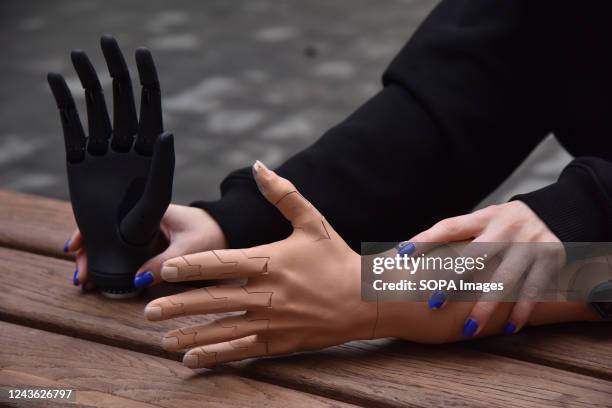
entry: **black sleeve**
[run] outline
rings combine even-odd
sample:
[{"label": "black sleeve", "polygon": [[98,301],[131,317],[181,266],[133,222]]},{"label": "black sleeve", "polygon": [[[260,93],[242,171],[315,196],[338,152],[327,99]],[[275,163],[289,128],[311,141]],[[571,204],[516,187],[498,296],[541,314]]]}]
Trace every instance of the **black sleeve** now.
[{"label": "black sleeve", "polygon": [[[440,219],[468,211],[503,181],[542,139],[550,129],[542,85],[544,28],[543,2],[516,1],[508,2],[492,2],[488,0],[445,0],[430,14],[383,75],[383,89],[345,120],[328,131],[310,147],[291,158],[278,168],[278,174],[287,178],[324,214],[332,225],[354,249],[362,241],[397,241],[406,239]],[[215,202],[197,202],[193,204],[209,211],[219,222],[226,234],[231,247],[246,247],[281,239],[290,233],[290,226],[259,194],[248,169],[242,169],[229,175],[221,184],[222,198]]]},{"label": "black sleeve", "polygon": [[556,183],[530,193],[515,196],[511,200],[520,200],[526,203],[547,225],[556,236],[563,242],[612,242],[612,163],[597,157],[582,157],[574,160],[564,169]]}]

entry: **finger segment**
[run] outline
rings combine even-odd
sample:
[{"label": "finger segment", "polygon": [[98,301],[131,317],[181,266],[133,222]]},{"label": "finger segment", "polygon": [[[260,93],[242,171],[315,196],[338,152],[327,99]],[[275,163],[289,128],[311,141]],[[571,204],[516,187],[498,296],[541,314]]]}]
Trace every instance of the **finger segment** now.
[{"label": "finger segment", "polygon": [[175,351],[201,345],[213,344],[236,339],[262,332],[268,329],[270,324],[270,319],[249,319],[247,314],[240,316],[235,316],[219,319],[203,325],[194,326],[172,331],[166,334],[162,340],[163,348],[169,351]]},{"label": "finger segment", "polygon": [[111,36],[103,36],[101,39],[101,46],[108,68],[110,74],[113,80],[113,138],[111,146],[116,151],[126,152],[130,150],[135,135],[138,129],[138,124],[132,86],[130,75],[127,65],[116,40]]},{"label": "finger segment", "polygon": [[294,227],[305,224],[314,219],[321,219],[323,217],[314,206],[299,193],[294,185],[288,180],[279,176],[274,172],[270,170],[260,161],[256,161],[253,167],[253,171],[254,177],[260,191],[269,202],[273,204]]},{"label": "finger segment", "polygon": [[486,225],[482,218],[473,214],[466,214],[468,215],[459,216],[445,219],[437,223],[429,229],[420,233],[411,239],[410,242],[445,243],[455,241],[467,240],[477,236],[481,233],[485,225]]},{"label": "finger segment", "polygon": [[88,265],[86,251],[82,248],[77,251],[76,256],[76,264],[78,272],[77,278],[78,280],[78,284],[85,284],[88,280]]},{"label": "finger segment", "polygon": [[80,50],[76,50],[71,53],[72,61],[85,92],[88,115],[89,138],[87,148],[89,153],[95,155],[100,155],[106,153],[108,140],[110,139],[112,131],[103,93],[98,77],[94,68],[86,54]]},{"label": "finger segment", "polygon": [[514,307],[508,320],[514,325],[515,329],[513,332],[520,330],[527,322],[530,316],[537,304],[537,300],[542,298],[546,293],[551,277],[555,270],[555,267],[552,262],[540,261],[536,261],[529,272],[521,289],[518,300]]},{"label": "finger segment", "polygon": [[145,155],[151,155],[153,151],[153,146],[157,137],[163,132],[163,124],[161,104],[161,91],[156,68],[151,54],[149,50],[145,48],[138,48],[135,55],[137,66],[142,87],[141,92],[140,119],[137,139],[135,148],[138,153]]},{"label": "finger segment", "polygon": [[270,307],[273,292],[251,292],[244,287],[234,287],[218,286],[216,287],[207,287],[190,291],[176,295],[160,298],[153,301],[148,304],[145,309],[145,315],[147,319],[155,321],[164,320],[180,316],[188,315],[218,313],[249,310]]},{"label": "finger segment", "polygon": [[71,93],[62,75],[55,73],[49,73],[47,79],[59,110],[63,131],[67,161],[71,163],[78,163],[85,159],[85,151],[86,137]]},{"label": "finger segment", "polygon": [[222,363],[241,360],[254,357],[263,356],[268,355],[268,346],[267,342],[260,341],[257,336],[253,335],[244,338],[216,344],[199,347],[193,349],[186,353],[183,359],[183,363],[190,368],[208,368]]},{"label": "finger segment", "polygon": [[159,223],[171,202],[174,168],[175,163],[173,134],[166,132],[158,136],[145,189],[140,199],[120,223],[120,230],[126,240],[133,244],[143,244],[152,241],[159,229]]},{"label": "finger segment", "polygon": [[503,292],[497,292],[494,291],[488,294],[484,294],[474,306],[470,315],[470,320],[477,322],[477,329],[473,335],[478,335],[488,323],[496,309],[497,309],[502,301],[502,295],[506,295],[512,292],[527,270],[532,262],[532,259],[525,253],[519,249],[512,247],[505,255],[503,259],[491,277],[490,281],[493,282],[503,284]]},{"label": "finger segment", "polygon": [[260,275],[267,272],[270,257],[253,256],[249,256],[248,250],[237,249],[235,250],[216,250],[200,253],[182,256],[166,261],[162,270],[162,278],[167,281],[171,282],[200,280],[245,278]]}]

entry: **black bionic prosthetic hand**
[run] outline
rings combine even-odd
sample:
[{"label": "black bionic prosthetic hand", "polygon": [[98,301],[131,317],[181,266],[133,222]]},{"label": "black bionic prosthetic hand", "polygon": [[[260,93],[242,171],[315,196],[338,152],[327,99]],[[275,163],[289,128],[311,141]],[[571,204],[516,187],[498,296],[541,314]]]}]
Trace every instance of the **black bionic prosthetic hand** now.
[{"label": "black bionic prosthetic hand", "polygon": [[160,88],[155,66],[150,51],[144,48],[138,48],[135,54],[142,90],[140,122],[137,118],[130,76],[126,63],[115,39],[105,35],[101,40],[101,47],[113,80],[114,122],[111,126],[101,86],[93,66],[84,51],[76,50],[70,55],[85,92],[88,117],[89,138],[85,136],[73,98],[63,77],[55,73],[48,73],[48,81],[60,112],[65,142],[69,188],[73,211],[87,251],[89,277],[103,293],[119,295],[134,292],[133,280],[135,272],[148,259],[160,252],[160,221],[171,200],[174,165],[173,135],[163,131]]}]

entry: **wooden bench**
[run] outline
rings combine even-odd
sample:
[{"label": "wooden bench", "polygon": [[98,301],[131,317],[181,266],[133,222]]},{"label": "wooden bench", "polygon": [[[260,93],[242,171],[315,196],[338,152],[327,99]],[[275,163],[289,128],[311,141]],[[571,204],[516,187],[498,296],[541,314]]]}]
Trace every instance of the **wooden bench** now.
[{"label": "wooden bench", "polygon": [[142,317],[143,305],[160,294],[184,289],[180,285],[154,288],[138,298],[125,301],[110,301],[94,293],[83,293],[70,283],[75,264],[61,250],[75,225],[69,203],[25,194],[0,191],[0,387],[59,387],[76,389],[78,404],[103,407],[262,406],[281,407],[302,406],[428,407],[437,406],[484,407],[612,407],[612,324],[569,324],[526,329],[518,335],[439,346],[420,345],[391,339],[367,342],[355,342],[317,352],[229,364],[217,370],[192,371],[179,364],[180,354],[165,352],[160,346],[160,337],[166,330],[195,321],[204,321],[206,317],[185,317],[169,322],[149,322]]}]

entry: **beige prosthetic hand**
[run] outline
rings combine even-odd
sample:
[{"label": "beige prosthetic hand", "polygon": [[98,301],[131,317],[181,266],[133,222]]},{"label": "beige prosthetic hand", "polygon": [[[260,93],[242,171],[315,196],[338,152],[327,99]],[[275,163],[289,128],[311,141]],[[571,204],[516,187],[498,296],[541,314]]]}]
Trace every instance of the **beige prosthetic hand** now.
[{"label": "beige prosthetic hand", "polygon": [[[228,284],[203,288],[154,300],[145,307],[145,316],[150,320],[164,320],[179,316],[233,312],[245,312],[238,315],[225,316],[201,325],[183,328],[166,333],[163,339],[163,347],[170,351],[189,350],[184,357],[184,364],[192,368],[210,367],[222,363],[254,357],[318,349],[354,340],[387,337],[396,337],[419,342],[438,343],[463,339],[462,328],[474,302],[454,303],[438,311],[432,311],[425,302],[364,302],[361,298],[361,257],[349,248],[316,208],[305,199],[288,180],[280,177],[257,161],[253,168],[255,179],[261,192],[293,224],[294,232],[283,241],[247,249],[217,250],[176,257],[164,262],[160,277],[169,282],[204,280],[228,280]],[[569,309],[566,305],[540,304],[532,316],[539,324],[567,320],[588,319],[588,310],[584,304]],[[512,306],[504,305],[496,310],[491,323],[479,335],[500,333]],[[241,278],[242,284],[231,284]]]},{"label": "beige prosthetic hand", "polygon": [[360,256],[351,250],[325,219],[295,188],[288,180],[280,177],[257,161],[253,169],[260,191],[292,223],[294,230],[290,237],[280,242],[246,249],[209,251],[170,259],[164,263],[161,274],[163,279],[169,282],[246,278],[244,285],[207,287],[155,300],[146,305],[145,314],[149,320],[163,320],[183,315],[246,311],[243,315],[224,317],[204,325],[185,328],[167,333],[163,340],[164,347],[169,350],[192,349],[184,356],[184,363],[190,367],[209,367],[219,363],[260,356],[323,348],[356,339],[369,339],[374,337],[376,318],[376,303],[361,302],[360,285]]}]

